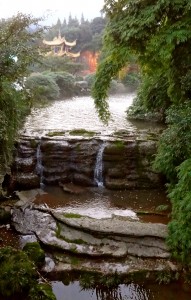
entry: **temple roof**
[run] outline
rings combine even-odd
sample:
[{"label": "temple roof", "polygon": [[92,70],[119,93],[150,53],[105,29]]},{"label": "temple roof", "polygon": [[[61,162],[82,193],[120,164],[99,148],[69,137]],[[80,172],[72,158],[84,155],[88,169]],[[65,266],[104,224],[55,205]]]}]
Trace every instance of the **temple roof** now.
[{"label": "temple roof", "polygon": [[76,40],[72,42],[70,42],[66,41],[65,37],[61,37],[59,34],[59,36],[54,38],[53,41],[48,41],[44,39],[43,42],[45,45],[52,46],[59,46],[63,44],[65,44],[67,46],[72,47],[76,45]]}]

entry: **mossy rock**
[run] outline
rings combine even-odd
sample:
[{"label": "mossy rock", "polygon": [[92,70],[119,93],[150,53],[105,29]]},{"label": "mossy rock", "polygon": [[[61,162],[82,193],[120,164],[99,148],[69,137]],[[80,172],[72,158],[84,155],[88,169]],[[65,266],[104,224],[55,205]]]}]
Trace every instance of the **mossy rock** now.
[{"label": "mossy rock", "polygon": [[27,243],[23,248],[23,251],[27,254],[30,260],[34,262],[36,266],[40,267],[44,264],[45,260],[45,254],[43,250],[40,246],[38,242],[29,242],[31,243]]},{"label": "mossy rock", "polygon": [[75,136],[87,136],[91,137],[95,135],[96,133],[93,131],[88,131],[84,129],[75,129],[71,131],[70,130],[69,134]]},{"label": "mossy rock", "polygon": [[14,295],[19,294],[27,293],[29,290],[35,283],[38,276],[36,270],[34,263],[30,261],[30,260],[26,253],[22,251],[14,249],[11,247],[0,248],[0,271],[1,269],[0,276],[0,295],[6,297],[10,297]]},{"label": "mossy rock", "polygon": [[38,299],[45,300],[56,300],[56,298],[54,294],[53,293],[52,289],[50,285],[46,283],[43,283],[36,285],[30,289],[29,295],[29,299],[32,300],[40,300]]},{"label": "mossy rock", "polygon": [[65,130],[64,132],[54,131],[55,132],[50,132],[46,134],[46,136],[53,137],[60,136],[64,136],[65,134]]}]

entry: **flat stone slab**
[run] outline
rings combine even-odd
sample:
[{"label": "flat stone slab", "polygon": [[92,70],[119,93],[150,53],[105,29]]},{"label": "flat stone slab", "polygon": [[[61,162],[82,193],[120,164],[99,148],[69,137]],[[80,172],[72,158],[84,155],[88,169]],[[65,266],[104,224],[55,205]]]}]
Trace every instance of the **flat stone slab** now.
[{"label": "flat stone slab", "polygon": [[123,260],[123,262],[118,261],[114,262],[110,260],[106,261],[96,261],[91,259],[84,258],[80,258],[76,259],[75,264],[73,262],[71,257],[66,254],[65,256],[57,255],[53,255],[55,264],[54,269],[51,271],[54,272],[59,273],[73,271],[80,271],[102,273],[100,274],[106,275],[115,274],[116,272],[120,275],[135,275],[135,279],[137,275],[142,274],[145,278],[149,279],[149,276],[156,272],[175,272],[180,270],[180,266],[177,264],[165,259],[146,259],[131,257]]},{"label": "flat stone slab", "polygon": [[166,232],[165,233],[166,226],[162,224],[131,222],[124,219],[117,218],[116,216],[110,219],[102,219],[100,220],[82,216],[82,217],[65,218],[64,215],[47,208],[29,205],[14,209],[13,214],[13,224],[16,230],[23,234],[35,234],[41,242],[49,246],[74,253],[92,256],[120,258],[128,257],[129,255],[138,257],[153,258],[169,258],[170,255],[164,240]]},{"label": "flat stone slab", "polygon": [[102,219],[97,219],[91,218],[87,216],[81,216],[75,217],[71,215],[71,217],[65,217],[64,213],[56,211],[52,211],[52,215],[58,220],[70,226],[77,228],[82,228],[87,231],[101,232],[105,234],[123,235],[128,236],[151,236],[158,237],[164,239],[167,237],[167,226],[163,224],[155,223],[144,223],[136,221],[130,221],[124,218],[121,218],[117,216],[113,216],[112,218]]}]

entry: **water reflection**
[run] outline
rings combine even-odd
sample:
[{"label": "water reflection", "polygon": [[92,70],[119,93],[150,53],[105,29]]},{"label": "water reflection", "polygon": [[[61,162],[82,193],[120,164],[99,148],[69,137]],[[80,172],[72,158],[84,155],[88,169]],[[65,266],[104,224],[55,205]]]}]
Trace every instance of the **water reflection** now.
[{"label": "water reflection", "polygon": [[68,284],[69,285],[65,285],[60,281],[53,281],[52,286],[57,300],[181,300],[191,300],[191,295],[190,291],[184,291],[179,283],[172,283],[167,285],[149,284],[138,284],[134,283],[126,284],[119,284],[117,288],[97,287],[87,289],[83,289],[78,281],[74,281]]},{"label": "water reflection", "polygon": [[66,286],[60,281],[53,281],[52,284],[53,290],[56,296],[56,300],[91,300],[131,300],[129,299],[136,300],[150,300],[154,299],[152,293],[149,289],[145,289],[143,286],[136,284],[132,283],[128,285],[122,284],[115,288],[102,287],[98,287],[87,289],[81,288],[80,282],[75,281]]},{"label": "water reflection", "polygon": [[[117,215],[123,217],[129,217],[137,219],[138,218],[144,221],[151,222],[167,223],[168,221],[167,216],[155,215],[148,215],[144,212],[156,212],[156,207],[160,205],[169,205],[169,201],[167,199],[164,191],[160,190],[108,190],[104,188],[84,188],[83,192],[77,195],[64,192],[60,187],[52,186],[45,186],[44,190],[46,193],[38,195],[35,201],[36,204],[42,204],[46,203],[49,207],[71,213],[75,213],[83,215],[87,215],[91,217],[102,218],[112,217],[112,215]],[[142,214],[137,217],[136,212],[142,212]]]}]

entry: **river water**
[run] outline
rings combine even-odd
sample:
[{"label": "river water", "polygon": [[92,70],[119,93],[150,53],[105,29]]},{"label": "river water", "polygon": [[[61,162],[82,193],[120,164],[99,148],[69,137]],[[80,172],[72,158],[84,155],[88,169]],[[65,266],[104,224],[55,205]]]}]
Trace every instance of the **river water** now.
[{"label": "river water", "polygon": [[[61,101],[52,101],[49,106],[38,109],[34,109],[26,121],[23,129],[21,133],[28,136],[34,136],[41,137],[45,135],[49,132],[58,131],[56,132],[70,131],[76,129],[85,129],[97,132],[102,136],[106,136],[112,134],[117,131],[124,130],[133,133],[140,129],[153,130],[157,127],[153,123],[131,122],[126,120],[126,109],[132,104],[135,94],[129,94],[127,95],[117,95],[109,97],[109,105],[112,117],[107,127],[98,118],[94,105],[93,99],[89,96],[72,98]],[[128,193],[121,191],[106,191],[102,186],[96,192],[88,191],[79,196],[77,202],[72,195],[64,196],[60,189],[51,187],[44,187],[46,194],[36,201],[40,203],[45,202],[51,207],[57,208],[65,206],[75,212],[80,210],[95,214],[95,209],[108,213],[121,212],[127,209],[138,210],[154,210],[159,203],[166,204],[167,200],[163,191],[156,192],[152,192],[148,196],[148,191],[141,194],[142,192]],[[146,285],[138,284],[133,282],[126,285],[121,283],[115,290],[100,288],[84,289],[78,280],[73,280],[66,283],[60,281],[52,281],[52,286],[57,300],[152,300],[187,300],[191,299],[191,293],[184,290],[177,284],[172,284],[167,286],[155,284]],[[145,221],[153,221],[150,219]]]},{"label": "river water", "polygon": [[85,129],[91,131],[99,132],[102,136],[111,134],[116,131],[122,130],[126,130],[129,132],[133,132],[138,129],[145,129],[146,125],[148,129],[153,129],[153,123],[148,123],[143,125],[143,122],[133,122],[127,121],[126,116],[126,109],[132,104],[135,94],[123,94],[109,97],[109,104],[111,115],[111,119],[107,126],[102,123],[97,115],[93,100],[90,96],[79,97],[75,97],[71,99],[62,100],[58,101],[52,101],[49,106],[44,107],[40,109],[33,109],[31,115],[27,119],[22,133],[31,136],[31,135],[42,136],[50,131],[64,131],[78,129]]}]

